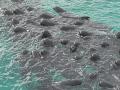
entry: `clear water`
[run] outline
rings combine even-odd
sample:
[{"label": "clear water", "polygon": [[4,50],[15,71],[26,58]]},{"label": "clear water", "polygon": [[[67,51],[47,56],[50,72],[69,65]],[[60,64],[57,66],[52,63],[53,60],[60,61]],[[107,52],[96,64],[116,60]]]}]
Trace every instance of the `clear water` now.
[{"label": "clear water", "polygon": [[[74,14],[81,15],[87,15],[91,17],[92,19],[93,20],[101,23],[105,23],[105,24],[110,26],[113,31],[119,31],[120,29],[120,0],[25,0],[25,4],[24,2],[23,4],[31,5],[37,8],[42,8],[42,9],[52,13],[55,14],[56,14],[52,9],[52,7],[57,6],[59,6],[70,12],[73,12]],[[15,52],[11,51],[11,46],[14,44],[10,41],[9,40],[9,33],[7,33],[7,31],[9,28],[5,26],[5,17],[4,19],[1,15],[0,20],[0,90],[26,90],[24,87],[24,83],[20,83],[21,79],[20,75],[18,74],[19,70],[16,66],[12,65],[16,56]],[[13,4],[9,1],[11,0],[0,0],[0,8],[11,6]],[[56,76],[52,77],[55,79],[53,80],[59,80],[63,78],[63,77],[60,76],[59,73],[56,73]],[[86,69],[85,67],[86,72],[92,71],[92,68],[87,67]],[[31,83],[34,84],[35,84],[35,82]],[[31,88],[30,86],[29,88]]]}]

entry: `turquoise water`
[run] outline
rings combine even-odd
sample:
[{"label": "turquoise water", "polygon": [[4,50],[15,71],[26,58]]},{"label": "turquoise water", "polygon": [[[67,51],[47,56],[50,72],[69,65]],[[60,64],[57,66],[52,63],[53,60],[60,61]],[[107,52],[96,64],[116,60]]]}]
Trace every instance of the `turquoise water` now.
[{"label": "turquoise water", "polygon": [[[41,8],[46,11],[50,12],[54,14],[56,14],[52,9],[52,7],[57,6],[59,6],[70,12],[73,12],[74,14],[81,15],[86,15],[90,16],[92,20],[102,23],[106,23],[105,24],[110,26],[113,31],[119,31],[120,29],[120,0],[25,0],[25,3],[22,4],[34,6],[36,8]],[[14,44],[9,40],[9,34],[7,31],[9,28],[5,26],[5,19],[2,17],[0,17],[0,53],[0,90],[26,90],[23,83],[21,83],[21,78],[18,72],[19,72],[19,70],[14,64],[13,66],[14,59],[16,56],[16,54],[11,50],[11,46]],[[0,0],[0,8],[11,6],[13,4],[9,1],[11,0]],[[57,74],[53,75],[53,80],[59,80],[64,78],[62,77],[61,77],[59,73],[55,73]],[[90,71],[94,71],[95,70],[91,67],[91,69],[89,65],[87,68],[84,68],[88,74]]]}]

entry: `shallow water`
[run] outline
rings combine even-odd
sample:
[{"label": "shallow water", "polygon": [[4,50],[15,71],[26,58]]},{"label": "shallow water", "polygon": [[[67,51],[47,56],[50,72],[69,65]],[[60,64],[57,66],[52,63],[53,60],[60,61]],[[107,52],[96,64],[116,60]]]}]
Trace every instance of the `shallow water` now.
[{"label": "shallow water", "polygon": [[[46,11],[48,11],[54,14],[54,13],[56,14],[52,9],[52,7],[57,6],[59,6],[70,12],[72,12],[75,14],[82,16],[82,15],[86,15],[90,16],[93,20],[101,23],[105,23],[105,24],[110,26],[111,27],[113,31],[119,31],[120,29],[120,1],[118,0],[25,0],[25,3],[22,4],[29,5],[36,7],[34,8],[41,8]],[[16,56],[15,51],[14,53],[11,49],[12,44],[13,45],[12,41],[9,40],[9,33],[6,31],[9,29],[5,24],[5,17],[4,19],[1,15],[0,20],[0,54],[1,52],[0,59],[0,90],[26,90],[26,88],[24,88],[24,83],[21,83],[21,77],[18,72],[19,72],[19,70],[17,66],[20,66],[17,64],[14,65],[14,59]],[[58,81],[62,79],[64,79],[58,72],[54,72],[54,69],[51,73],[50,71],[50,75],[53,75],[53,81]],[[13,6],[10,0],[0,0],[0,8],[2,8],[7,7],[12,5]],[[87,68],[85,67],[84,69],[87,73],[93,71],[94,73],[94,68],[89,66]],[[28,90],[30,89],[32,90],[32,87],[30,87],[29,83],[27,88]],[[30,84],[36,84],[33,79],[33,83]],[[25,83],[27,83],[26,81]],[[96,88],[95,90],[97,90]]]}]

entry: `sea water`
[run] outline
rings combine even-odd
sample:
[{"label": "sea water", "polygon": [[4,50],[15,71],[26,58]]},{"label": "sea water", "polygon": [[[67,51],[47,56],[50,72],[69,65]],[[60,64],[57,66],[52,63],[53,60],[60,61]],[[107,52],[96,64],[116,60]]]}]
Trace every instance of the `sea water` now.
[{"label": "sea water", "polygon": [[[59,6],[65,9],[66,11],[71,12],[77,15],[84,16],[90,16],[92,20],[97,21],[95,22],[103,23],[109,26],[110,26],[112,31],[119,31],[120,29],[120,0],[25,0],[23,3],[23,5],[30,5],[36,8],[42,9],[49,12],[58,15],[51,9],[55,6]],[[25,83],[27,83],[27,82],[23,83],[21,83],[21,77],[19,74],[19,64],[15,63],[15,65],[14,66],[14,61],[17,52],[12,51],[11,49],[13,45],[14,45],[10,39],[9,34],[7,31],[9,28],[8,26],[7,28],[5,17],[4,18],[1,14],[0,17],[0,90],[26,90],[26,88],[24,86]],[[9,0],[0,0],[0,8],[4,8],[6,7],[16,5],[13,3]],[[55,76],[54,75],[54,80],[59,80],[64,78],[62,77],[61,77],[59,73]],[[94,71],[95,70],[91,68],[93,67],[85,68],[86,72]],[[28,88],[31,88],[29,84]],[[35,84],[35,82],[32,83]],[[50,74],[52,75],[51,72]]]}]

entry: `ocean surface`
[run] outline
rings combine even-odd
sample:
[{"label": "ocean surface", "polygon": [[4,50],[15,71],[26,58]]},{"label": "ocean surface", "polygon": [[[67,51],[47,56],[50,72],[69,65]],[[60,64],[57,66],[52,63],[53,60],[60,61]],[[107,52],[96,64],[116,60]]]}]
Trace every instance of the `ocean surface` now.
[{"label": "ocean surface", "polygon": [[[93,21],[97,21],[97,22],[106,24],[106,25],[110,26],[112,31],[120,31],[120,0],[26,0],[22,3],[25,5],[29,5],[32,6],[36,8],[42,9],[49,12],[58,15],[52,9],[52,7],[57,6],[59,6],[63,8],[68,11],[81,16],[85,15],[86,16],[90,16]],[[11,48],[13,44],[9,37],[9,33],[6,31],[10,28],[6,26],[6,20],[0,13],[0,90],[31,90],[28,88],[32,88],[31,85],[28,85],[27,89],[23,86],[28,82],[21,83],[21,77],[19,74],[19,70],[18,65],[17,65],[13,63],[17,52],[12,51]],[[9,0],[0,0],[0,8],[4,8],[10,6],[14,6],[12,2]],[[59,74],[53,78],[57,80],[63,79]],[[84,70],[90,71],[95,70],[89,67]],[[33,79],[33,83],[31,84],[36,84]],[[94,89],[97,90],[99,89]]]}]

